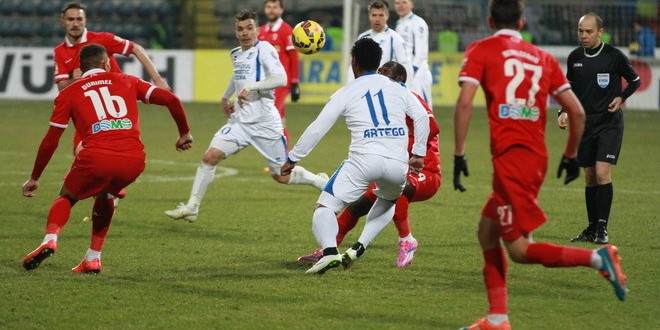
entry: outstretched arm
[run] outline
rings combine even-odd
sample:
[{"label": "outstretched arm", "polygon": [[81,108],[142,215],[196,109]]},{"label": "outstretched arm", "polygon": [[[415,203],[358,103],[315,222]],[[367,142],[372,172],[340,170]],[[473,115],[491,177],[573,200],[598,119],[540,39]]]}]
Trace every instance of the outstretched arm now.
[{"label": "outstretched arm", "polygon": [[177,139],[176,146],[177,151],[189,150],[192,146],[193,139],[190,134],[190,130],[185,111],[178,97],[172,93],[162,88],[156,88],[151,95],[149,101],[154,104],[166,106],[177,125],[179,133],[179,138]]},{"label": "outstretched arm", "polygon": [[65,129],[58,127],[50,126],[40,145],[34,164],[30,179],[23,184],[23,196],[28,197],[34,197],[34,191],[38,189],[39,185],[38,181],[43,171],[49,162],[58,146],[61,137]]},{"label": "outstretched arm", "polygon": [[167,90],[171,90],[167,82],[163,79],[151,60],[143,47],[136,43],[134,45],[132,52],[140,62],[147,72],[152,79],[155,85],[159,87]]}]

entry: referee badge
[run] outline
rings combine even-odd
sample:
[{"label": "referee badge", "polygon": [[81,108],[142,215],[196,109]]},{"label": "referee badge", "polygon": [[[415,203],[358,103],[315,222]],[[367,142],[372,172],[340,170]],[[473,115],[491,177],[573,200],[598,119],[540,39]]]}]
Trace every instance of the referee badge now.
[{"label": "referee badge", "polygon": [[597,80],[598,86],[602,88],[606,88],[609,84],[610,80],[610,74],[608,73],[598,73],[597,76]]}]

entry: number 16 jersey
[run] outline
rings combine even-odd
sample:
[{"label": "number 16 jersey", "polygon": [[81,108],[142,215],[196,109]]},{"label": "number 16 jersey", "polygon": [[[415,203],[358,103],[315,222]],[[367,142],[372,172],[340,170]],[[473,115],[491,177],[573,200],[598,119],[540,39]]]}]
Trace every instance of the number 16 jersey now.
[{"label": "number 16 jersey", "polygon": [[141,142],[137,102],[138,98],[145,103],[149,103],[149,97],[156,87],[136,77],[124,74],[109,72],[99,69],[93,69],[84,73],[82,77],[61,91],[54,101],[54,109],[50,121],[51,126],[66,128],[70,118],[82,140],[82,144],[84,148],[107,154],[144,158],[144,146]]},{"label": "number 16 jersey", "polygon": [[472,43],[466,51],[462,68],[459,74],[459,82],[480,85],[484,91],[488,108],[492,156],[497,157],[512,146],[522,146],[543,157],[547,157],[544,135],[546,123],[546,110],[549,93],[554,95],[571,88],[557,60],[548,53],[523,40],[519,32],[503,28],[490,37]]}]

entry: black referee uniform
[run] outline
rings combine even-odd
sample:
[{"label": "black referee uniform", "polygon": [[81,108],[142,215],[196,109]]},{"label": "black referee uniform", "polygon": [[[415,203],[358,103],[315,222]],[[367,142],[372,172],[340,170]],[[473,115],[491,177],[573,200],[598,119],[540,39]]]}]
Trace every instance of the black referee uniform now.
[{"label": "black referee uniform", "polygon": [[[587,49],[579,47],[571,52],[567,61],[567,77],[575,94],[581,102],[586,114],[586,119],[584,133],[578,151],[577,159],[580,167],[594,167],[597,161],[616,164],[618,160],[623,138],[623,112],[619,109],[614,112],[608,112],[608,105],[617,97],[621,97],[623,103],[640,85],[639,77],[633,69],[628,58],[619,50],[602,42],[601,45],[593,49]],[[589,225],[574,241],[594,241],[598,243],[607,243],[607,229],[612,197],[612,183],[592,187],[586,186],[585,193]],[[628,85],[623,91],[621,77],[627,81]]]}]

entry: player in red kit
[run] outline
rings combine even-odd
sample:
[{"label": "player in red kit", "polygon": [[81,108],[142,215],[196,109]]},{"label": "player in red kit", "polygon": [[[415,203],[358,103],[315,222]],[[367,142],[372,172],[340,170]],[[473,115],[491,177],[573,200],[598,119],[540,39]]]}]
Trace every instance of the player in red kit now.
[{"label": "player in red kit", "polygon": [[141,141],[137,101],[167,106],[178,127],[179,137],[175,144],[177,150],[187,150],[193,145],[185,112],[179,99],[169,91],[159,88],[136,77],[119,73],[110,72],[110,60],[103,45],[88,44],[79,51],[80,66],[84,73],[80,78],[60,92],[56,99],[48,130],[39,148],[30,179],[23,186],[23,196],[32,197],[39,186],[39,178],[56,149],[60,138],[70,119],[81,136],[83,148],[78,154],[65,178],[58,197],[52,204],[47,220],[45,238],[39,247],[24,258],[23,267],[28,270],[36,269],[43,260],[56,252],[59,233],[68,220],[73,205],[79,200],[96,196],[93,208],[91,243],[83,261],[71,271],[97,273],[101,270],[100,255],[114,212],[114,203],[108,194],[116,194],[134,181],[145,168],[144,146]]},{"label": "player in red kit", "polygon": [[485,92],[490,129],[491,150],[494,172],[491,194],[483,210],[479,225],[478,236],[485,262],[483,272],[489,305],[488,315],[465,329],[509,329],[506,279],[507,263],[500,239],[512,260],[518,263],[541,264],[547,267],[569,267],[582,266],[596,268],[613,285],[617,298],[623,301],[626,297],[626,278],[620,267],[620,257],[615,246],[609,245],[593,250],[543,243],[534,243],[531,233],[546,221],[547,217],[540,207],[537,198],[547,170],[547,152],[545,143],[546,109],[548,94],[552,94],[568,114],[570,130],[564,158],[574,161],[584,126],[585,115],[580,103],[570,87],[556,59],[541,49],[523,40],[519,31],[526,24],[523,16],[524,6],[522,0],[490,0],[488,24],[496,32],[493,36],[474,42],[468,47],[459,76],[460,91],[456,106],[454,122],[455,132],[455,151],[454,186],[456,190],[466,191],[460,181],[460,173],[467,174],[467,164],[464,157],[467,132],[472,112],[472,102],[479,85]]},{"label": "player in red kit", "polygon": [[269,23],[260,26],[258,40],[266,41],[273,45],[278,52],[280,61],[286,72],[288,81],[286,86],[275,89],[275,106],[279,112],[281,118],[284,125],[284,134],[288,141],[289,137],[285,122],[285,104],[287,96],[291,93],[291,98],[293,102],[297,102],[300,96],[299,79],[299,55],[293,46],[291,37],[292,31],[292,27],[281,18],[284,10],[283,5],[283,0],[266,0],[264,3],[264,11]]},{"label": "player in red kit", "polygon": [[[434,196],[440,187],[441,183],[441,175],[438,138],[439,128],[432,110],[420,95],[413,93],[420,101],[428,113],[430,129],[427,144],[427,150],[424,160],[424,168],[418,172],[409,171],[405,188],[403,192],[396,202],[393,220],[399,234],[399,250],[397,256],[397,267],[406,267],[412,262],[414,254],[418,247],[418,242],[412,235],[408,215],[409,203],[427,200]],[[359,199],[348,206],[338,217],[339,231],[337,237],[337,245],[341,244],[346,234],[355,227],[360,217],[367,214],[375,202],[377,197],[372,191],[376,186],[372,184],[369,188]],[[384,63],[377,72],[401,83],[406,82],[407,74],[405,68],[397,62],[392,61]],[[315,263],[323,256],[323,252],[320,248],[313,253],[299,257],[297,261]],[[407,116],[406,121],[409,131],[409,141],[408,150],[410,151],[414,142],[414,133],[412,120]]]}]

